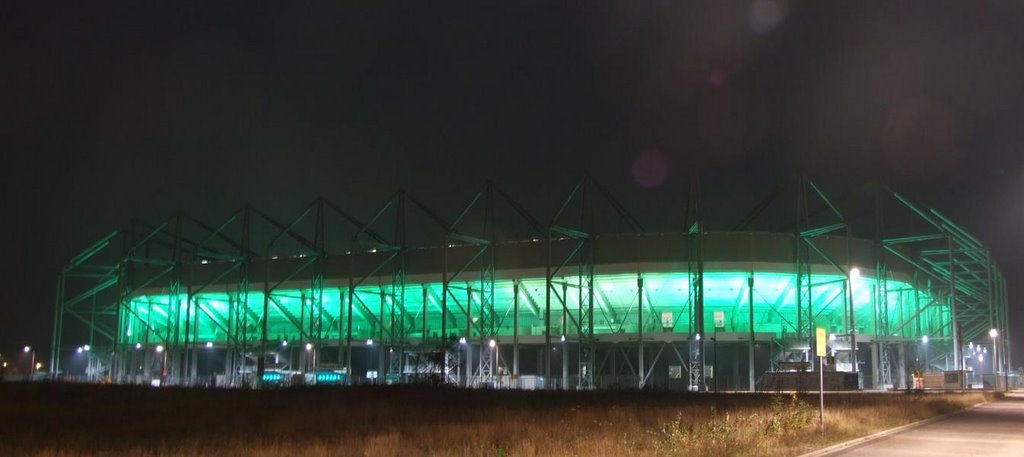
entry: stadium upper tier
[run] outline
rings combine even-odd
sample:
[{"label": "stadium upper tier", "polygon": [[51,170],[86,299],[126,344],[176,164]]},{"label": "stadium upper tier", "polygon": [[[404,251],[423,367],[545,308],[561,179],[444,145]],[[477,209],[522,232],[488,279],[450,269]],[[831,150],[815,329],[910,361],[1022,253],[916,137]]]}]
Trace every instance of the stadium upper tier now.
[{"label": "stadium upper tier", "polygon": [[[912,274],[913,269],[894,256],[886,256],[886,278],[876,278],[877,250],[872,240],[820,236],[804,273],[804,288],[799,288],[794,234],[750,232],[712,232],[704,234],[699,249],[687,234],[653,234],[600,236],[593,243],[593,288],[587,288],[588,274],[575,263],[560,267],[557,262],[581,246],[576,239],[536,240],[498,244],[492,251],[494,269],[481,268],[480,246],[464,245],[393,252],[373,250],[326,257],[321,285],[288,277],[310,259],[300,255],[253,259],[248,288],[231,281],[228,262],[201,260],[188,265],[190,282],[209,285],[191,295],[183,288],[173,295],[165,288],[142,289],[130,299],[120,325],[127,344],[181,343],[185,338],[182,323],[192,331],[187,339],[195,344],[226,344],[230,334],[241,340],[260,341],[263,313],[269,313],[266,333],[269,340],[334,345],[351,338],[358,345],[374,339],[393,346],[438,338],[444,331],[448,336],[509,341],[514,334],[520,343],[542,342],[546,334],[572,340],[591,324],[597,340],[642,333],[654,339],[685,340],[704,329],[704,333],[745,334],[752,331],[782,339],[798,334],[801,328],[825,327],[830,333],[844,333],[853,327],[862,341],[872,340],[880,317],[890,322],[914,322],[894,330],[887,339],[941,337],[949,327],[950,311]],[[702,281],[703,304],[702,323],[689,320],[696,308],[698,281]],[[402,275],[393,274],[396,264],[404,270]],[[545,287],[550,270],[552,288]],[[876,306],[883,297],[887,306]],[[889,315],[878,316],[880,307]],[[544,322],[550,308],[550,323]]]}]

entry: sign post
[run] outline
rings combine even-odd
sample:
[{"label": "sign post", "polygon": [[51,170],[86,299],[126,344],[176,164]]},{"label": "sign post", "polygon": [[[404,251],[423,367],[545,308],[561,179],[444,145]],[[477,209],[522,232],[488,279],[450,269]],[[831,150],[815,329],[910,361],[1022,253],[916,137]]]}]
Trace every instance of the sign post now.
[{"label": "sign post", "polygon": [[717,361],[718,357],[717,348],[717,334],[719,329],[725,327],[725,315],[723,311],[715,311],[713,314],[715,327],[713,340],[714,342],[713,346],[714,354],[713,364],[714,364],[712,375],[714,379],[714,389],[717,394],[718,390],[718,368]]},{"label": "sign post", "polygon": [[824,358],[827,351],[826,344],[826,332],[824,328],[818,327],[816,329],[816,351],[819,358],[819,424],[821,432],[824,433],[824,409],[823,384]]}]

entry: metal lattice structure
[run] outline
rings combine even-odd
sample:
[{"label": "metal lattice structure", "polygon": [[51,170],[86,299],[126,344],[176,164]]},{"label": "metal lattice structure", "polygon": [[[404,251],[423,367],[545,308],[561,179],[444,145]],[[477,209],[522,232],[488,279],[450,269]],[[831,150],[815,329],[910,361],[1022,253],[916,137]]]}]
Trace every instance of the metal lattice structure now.
[{"label": "metal lattice structure", "polygon": [[[649,233],[610,192],[587,176],[575,186],[546,225],[503,189],[488,181],[450,222],[412,195],[399,190],[365,222],[321,197],[284,223],[248,205],[218,224],[206,224],[181,211],[157,225],[134,220],[71,259],[58,278],[51,370],[54,377],[78,374],[119,383],[249,386],[296,382],[330,384],[437,382],[468,386],[577,389],[660,386],[692,390],[755,390],[764,374],[792,362],[812,363],[815,328],[824,327],[830,335],[831,370],[857,373],[866,388],[905,388],[911,370],[928,372],[973,369],[964,345],[984,344],[999,353],[993,373],[1005,373],[1010,354],[1005,282],[988,249],[944,215],[880,186],[866,218],[850,216],[814,182],[802,178],[788,190],[796,197],[785,204],[786,186],[770,194],[729,232],[706,229],[698,181],[694,181],[683,212],[685,225],[669,233]],[[750,230],[771,206],[781,202],[797,215],[780,230]],[[88,373],[77,368],[78,344],[90,346]]]}]

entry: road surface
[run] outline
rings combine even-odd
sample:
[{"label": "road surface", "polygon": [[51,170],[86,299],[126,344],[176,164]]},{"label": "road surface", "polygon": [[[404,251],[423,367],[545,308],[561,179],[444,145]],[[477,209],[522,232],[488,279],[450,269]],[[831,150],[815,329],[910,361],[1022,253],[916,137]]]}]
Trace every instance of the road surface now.
[{"label": "road surface", "polygon": [[849,457],[882,456],[909,457],[914,456],[982,456],[987,457],[1010,456],[1019,457],[1024,455],[1024,393],[1010,394],[1002,401],[985,404],[928,424],[849,447],[839,449],[824,455]]}]

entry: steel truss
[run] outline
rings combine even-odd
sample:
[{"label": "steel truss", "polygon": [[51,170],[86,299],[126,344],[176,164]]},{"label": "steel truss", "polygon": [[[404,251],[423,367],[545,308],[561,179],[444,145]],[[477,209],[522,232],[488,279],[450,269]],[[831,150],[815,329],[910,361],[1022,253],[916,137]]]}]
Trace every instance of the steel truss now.
[{"label": "steel truss", "polygon": [[[694,178],[684,213],[683,242],[673,249],[685,269],[678,292],[667,292],[664,274],[645,270],[642,257],[645,229],[607,189],[587,175],[572,188],[548,223],[542,223],[519,202],[489,180],[450,222],[405,190],[394,193],[366,223],[321,197],[284,223],[247,204],[219,224],[209,225],[182,211],[155,225],[133,220],[70,260],[57,279],[51,375],[68,375],[76,342],[90,344],[92,359],[111,382],[251,386],[280,383],[279,372],[305,383],[380,383],[443,382],[462,386],[573,389],[671,384],[678,376],[680,389],[758,389],[759,375],[793,362],[811,362],[815,327],[826,327],[837,370],[864,373],[864,388],[906,388],[909,371],[964,370],[966,342],[998,347],[997,371],[1006,376],[1010,350],[1005,282],[988,248],[942,214],[879,185],[871,210],[852,216],[812,181],[801,178],[768,194],[731,232],[710,232],[704,225],[700,182]],[[780,233],[792,233],[790,269],[766,275],[753,262],[763,247],[752,227],[786,193],[795,195],[796,217]],[[722,279],[706,266],[718,261],[707,243],[732,235],[729,247],[751,259],[748,269],[732,272],[729,296],[722,299]],[[523,251],[543,255],[542,272],[513,277],[500,266]],[[719,373],[719,353],[733,366],[730,378]],[[538,364],[532,375],[523,374],[523,357]],[[613,245],[632,245],[632,253],[617,252]],[[606,259],[613,259],[617,270],[605,273]]]}]

